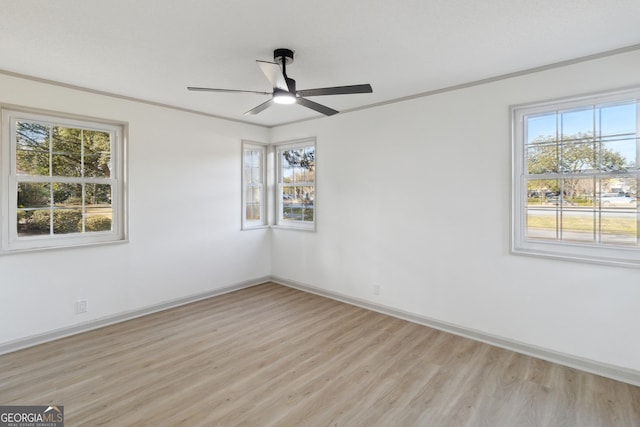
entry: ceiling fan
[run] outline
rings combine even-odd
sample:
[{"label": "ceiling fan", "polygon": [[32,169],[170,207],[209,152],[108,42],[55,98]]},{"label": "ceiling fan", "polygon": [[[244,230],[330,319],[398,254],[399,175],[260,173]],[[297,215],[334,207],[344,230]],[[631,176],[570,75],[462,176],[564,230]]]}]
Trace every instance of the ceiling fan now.
[{"label": "ceiling fan", "polygon": [[316,111],[325,115],[330,116],[338,113],[338,111],[305,98],[311,96],[332,95],[366,93],[372,93],[372,88],[370,84],[365,84],[311,89],[297,90],[295,80],[287,76],[286,65],[293,63],[294,52],[289,49],[275,49],[274,54],[274,62],[257,60],[256,62],[274,88],[272,92],[195,87],[186,87],[191,91],[201,91],[235,93],[250,93],[266,95],[272,95],[272,98],[243,114],[248,115],[255,115],[269,107],[274,103],[281,104],[298,104]]}]

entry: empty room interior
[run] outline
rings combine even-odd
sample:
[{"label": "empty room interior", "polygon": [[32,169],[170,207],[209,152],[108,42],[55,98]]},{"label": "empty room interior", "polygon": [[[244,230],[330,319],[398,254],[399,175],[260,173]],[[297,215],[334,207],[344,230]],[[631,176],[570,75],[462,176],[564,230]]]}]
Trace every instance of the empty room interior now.
[{"label": "empty room interior", "polygon": [[17,418],[26,406],[54,407],[67,426],[117,425],[126,426],[640,426],[640,147],[640,4],[637,0],[511,1],[271,1],[22,1],[2,1],[0,28],[0,413]]}]

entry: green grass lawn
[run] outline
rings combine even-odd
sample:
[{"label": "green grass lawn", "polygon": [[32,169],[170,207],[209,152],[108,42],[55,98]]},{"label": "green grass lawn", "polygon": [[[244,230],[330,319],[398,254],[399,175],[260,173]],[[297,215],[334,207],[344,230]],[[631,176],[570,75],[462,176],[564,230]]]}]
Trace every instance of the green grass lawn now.
[{"label": "green grass lawn", "polygon": [[[602,218],[601,231],[604,234],[611,234],[634,235],[637,233],[637,222],[635,218],[624,218],[619,217],[615,218]],[[594,222],[593,218],[571,217],[562,217],[562,225],[564,230],[573,231],[578,231],[591,232],[594,228]],[[526,225],[530,228],[556,230],[556,218],[551,216],[528,216]]]}]

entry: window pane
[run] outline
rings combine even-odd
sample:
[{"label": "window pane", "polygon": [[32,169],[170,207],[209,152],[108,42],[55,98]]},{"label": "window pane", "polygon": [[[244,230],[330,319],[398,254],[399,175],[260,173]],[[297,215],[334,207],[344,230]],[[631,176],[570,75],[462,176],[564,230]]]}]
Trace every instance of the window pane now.
[{"label": "window pane", "polygon": [[112,204],[112,189],[111,185],[107,184],[85,184],[85,204],[89,207],[104,208],[108,206],[109,208]]},{"label": "window pane", "polygon": [[592,242],[596,241],[595,231],[596,227],[596,218],[594,210],[563,208],[561,218],[561,239],[565,241],[586,242]]},{"label": "window pane", "polygon": [[53,209],[53,230],[54,234],[62,234],[77,233],[82,231],[82,208],[77,208],[69,209],[66,208],[62,209]]},{"label": "window pane", "polygon": [[559,171],[559,150],[557,142],[541,142],[543,141],[530,145],[527,150],[527,159],[528,173],[531,174],[556,173]]},{"label": "window pane", "polygon": [[82,207],[82,184],[56,183],[52,184],[53,190],[54,206],[65,208],[72,207]]},{"label": "window pane", "polygon": [[312,167],[307,169],[306,172],[305,178],[305,182],[312,183],[316,182],[315,181],[315,165],[312,165]]},{"label": "window pane", "polygon": [[315,147],[308,147],[304,149],[286,150],[282,152],[282,174],[283,182],[288,183],[297,183],[313,181],[313,170],[315,166]]},{"label": "window pane", "polygon": [[600,110],[600,122],[602,139],[601,168],[604,171],[612,171],[625,170],[637,167],[636,163],[637,153],[637,106],[635,102],[626,103],[602,107]]},{"label": "window pane", "polygon": [[300,198],[300,188],[296,186],[292,186],[290,187],[285,187],[283,190],[283,219],[289,221],[299,221],[303,220],[302,204]]},{"label": "window pane", "polygon": [[565,112],[560,114],[560,132],[564,141],[569,140],[581,136],[594,136],[594,107],[589,107],[584,109]]},{"label": "window pane", "polygon": [[112,189],[111,185],[105,184],[85,184],[85,202],[87,213],[102,214],[109,215],[112,208]]},{"label": "window pane", "polygon": [[31,209],[49,206],[50,202],[50,185],[47,183],[26,183],[22,182],[18,183],[17,206],[19,208]]},{"label": "window pane", "polygon": [[244,165],[244,179],[246,183],[252,185],[259,184],[263,182],[262,165],[263,160],[262,157],[262,152],[259,150],[245,150]]},{"label": "window pane", "polygon": [[561,181],[561,194],[556,199],[556,203],[561,212],[561,239],[565,241],[584,242],[589,242],[593,243],[597,241],[598,216],[596,210],[596,200],[595,196],[599,181],[594,178],[581,178],[577,176],[573,178],[566,178]]},{"label": "window pane", "polygon": [[261,188],[255,187],[247,188],[245,196],[246,204],[245,220],[249,221],[259,221],[261,218],[261,202],[262,192]]},{"label": "window pane", "polygon": [[563,206],[565,208],[574,208],[572,209],[582,208],[595,209],[596,203],[596,196],[599,186],[599,181],[594,178],[577,178],[566,178],[562,180]]},{"label": "window pane", "polygon": [[543,140],[547,141],[556,139],[556,123],[557,117],[555,113],[551,114],[547,114],[528,117],[526,121],[527,125],[527,138],[525,143],[529,144]]},{"label": "window pane", "polygon": [[286,221],[305,221],[305,212],[303,207],[299,204],[291,204],[288,208],[284,209],[283,214],[283,219]]},{"label": "window pane", "polygon": [[282,216],[283,220],[287,221],[294,220],[300,220],[295,215],[296,206],[291,202],[287,202],[283,203],[283,209]]},{"label": "window pane", "polygon": [[292,156],[290,151],[284,151],[282,154],[282,167],[281,171],[283,183],[293,183],[294,168],[292,164]]},{"label": "window pane", "polygon": [[248,185],[251,183],[252,177],[252,168],[248,167],[245,163],[245,165],[243,168],[243,177],[244,183]]},{"label": "window pane", "polygon": [[298,166],[297,166],[293,168],[292,182],[295,183],[303,182],[304,180],[304,169]]},{"label": "window pane", "polygon": [[636,123],[637,119],[637,105],[635,101],[631,102],[601,107],[599,110],[600,130],[601,136],[605,137],[618,136],[635,136],[637,127]]},{"label": "window pane", "polygon": [[284,187],[283,192],[283,202],[285,205],[288,204],[292,203],[292,202],[295,198],[295,188],[293,187]]},{"label": "window pane", "polygon": [[82,231],[82,184],[56,183],[52,183],[54,207],[53,212],[53,230],[54,234],[61,234],[76,233]]},{"label": "window pane", "polygon": [[84,157],[84,176],[91,177],[110,177],[112,172],[111,145],[111,133],[101,131],[83,130]]},{"label": "window pane", "polygon": [[603,244],[626,245],[638,245],[638,216],[635,209],[624,209],[620,210],[604,209],[601,214],[601,241]]},{"label": "window pane", "polygon": [[314,219],[314,209],[312,205],[310,205],[305,207],[303,218],[304,216],[304,221],[313,221]]},{"label": "window pane", "polygon": [[249,221],[259,221],[261,218],[261,206],[259,202],[257,203],[247,203],[246,208],[246,220]]},{"label": "window pane", "polygon": [[567,142],[561,145],[561,150],[560,173],[576,173],[590,171],[594,170],[597,166],[597,156],[595,146],[593,140],[589,138],[580,138],[577,134],[571,142]]},{"label": "window pane", "polygon": [[252,150],[250,154],[251,154],[251,158],[250,165],[251,168],[256,168],[260,167],[261,163],[261,151],[256,150]]},{"label": "window pane", "polygon": [[636,162],[637,138],[618,139],[612,138],[605,140],[599,144],[599,170],[606,172],[613,171],[624,171],[636,168]]},{"label": "window pane", "polygon": [[634,207],[637,194],[637,188],[638,180],[634,177],[616,177],[614,178],[603,178],[601,181],[600,193],[603,204],[620,207]]},{"label": "window pane", "polygon": [[560,184],[558,180],[527,180],[527,186],[528,190],[526,206],[526,231],[529,238],[554,240],[558,238],[559,229],[558,224],[559,213],[555,202],[560,192]]},{"label": "window pane", "polygon": [[86,184],[85,187],[85,232],[91,232],[108,231],[112,230],[113,209],[112,202],[112,189],[111,185],[103,184]]},{"label": "window pane", "polygon": [[253,185],[262,183],[262,152],[258,151],[251,151],[250,162],[248,166],[249,168],[249,172],[248,181]]},{"label": "window pane", "polygon": [[34,175],[49,176],[49,139],[50,129],[48,126],[36,123],[22,122],[16,122],[16,171],[18,175]]},{"label": "window pane", "polygon": [[528,198],[528,203],[531,205],[537,205],[549,202],[552,197],[556,197],[560,192],[560,181],[555,179],[533,179],[527,180]]},{"label": "window pane", "polygon": [[263,181],[263,175],[261,171],[261,168],[257,167],[253,167],[252,169],[251,167],[251,180],[250,182],[255,185],[256,184],[261,184]]},{"label": "window pane", "polygon": [[304,182],[314,182],[315,158],[315,147],[306,147],[304,153],[304,161],[302,165],[305,169],[305,173]]},{"label": "window pane", "polygon": [[257,206],[251,204],[247,204],[246,209],[246,220],[249,221],[256,221],[260,220],[259,206],[255,207]]},{"label": "window pane", "polygon": [[82,164],[80,155],[67,154],[63,153],[53,153],[51,158],[52,172],[52,176],[69,177],[77,177],[81,176]]},{"label": "window pane", "polygon": [[294,181],[293,177],[294,173],[294,169],[290,167],[288,167],[282,169],[282,179],[283,183],[293,183]]},{"label": "window pane", "polygon": [[284,150],[286,151],[283,151],[281,156],[282,166],[283,169],[289,168],[292,166],[291,165],[289,161],[290,156],[289,151]]},{"label": "window pane", "polygon": [[17,232],[19,237],[46,234],[50,234],[49,206],[50,202],[50,185],[46,183],[24,183],[18,183]]},{"label": "window pane", "polygon": [[21,211],[18,211],[18,236],[21,237],[27,236],[46,235],[51,234],[50,227],[50,209],[37,209],[35,210],[24,210],[24,217],[21,218]]},{"label": "window pane", "polygon": [[253,187],[251,193],[251,198],[247,200],[254,204],[260,205],[262,195],[261,194],[262,192],[260,188],[256,187]]},{"label": "window pane", "polygon": [[82,170],[82,131],[79,129],[56,126],[53,129],[52,157],[51,162],[53,176],[76,177],[81,176]]},{"label": "window pane", "polygon": [[302,196],[303,218],[304,221],[314,221],[314,202],[315,196],[314,192],[315,188],[311,186],[302,187]]},{"label": "window pane", "polygon": [[314,192],[315,188],[311,186],[306,186],[301,188],[301,196],[305,205],[313,205],[314,201]]}]

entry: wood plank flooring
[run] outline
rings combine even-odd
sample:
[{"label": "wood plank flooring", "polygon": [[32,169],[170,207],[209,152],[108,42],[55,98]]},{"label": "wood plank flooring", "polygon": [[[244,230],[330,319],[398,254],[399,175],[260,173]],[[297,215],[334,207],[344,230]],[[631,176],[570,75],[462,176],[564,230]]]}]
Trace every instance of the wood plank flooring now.
[{"label": "wood plank flooring", "polygon": [[1,356],[0,357],[0,404],[64,404],[66,426],[481,426],[640,426],[640,388],[554,364],[275,284],[264,284]]}]

